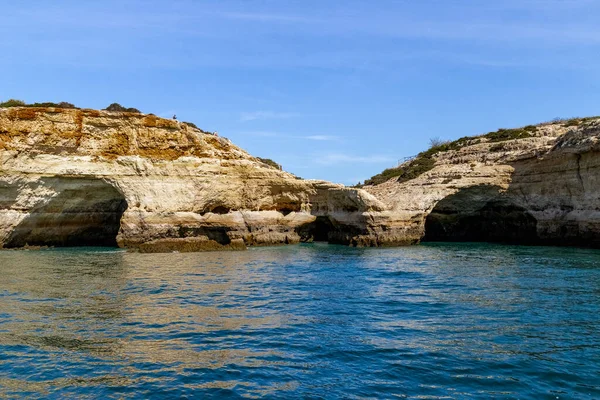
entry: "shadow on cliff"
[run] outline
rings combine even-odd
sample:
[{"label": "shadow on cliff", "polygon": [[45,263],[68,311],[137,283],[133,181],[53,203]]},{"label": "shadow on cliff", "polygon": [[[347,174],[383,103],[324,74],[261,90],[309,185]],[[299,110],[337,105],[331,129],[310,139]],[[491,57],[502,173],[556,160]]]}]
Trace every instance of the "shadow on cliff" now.
[{"label": "shadow on cliff", "polygon": [[512,163],[513,171],[508,188],[503,191],[498,186],[480,185],[462,189],[438,202],[426,219],[423,241],[482,241],[512,243],[519,244],[600,247],[600,214],[598,210],[596,190],[600,165],[597,151],[563,151],[556,146],[541,158],[534,157]]},{"label": "shadow on cliff", "polygon": [[356,241],[356,237],[366,232],[355,225],[345,224],[340,222],[328,215],[320,215],[316,217],[315,221],[308,224],[302,225],[296,228],[296,232],[300,237],[300,242],[326,242],[332,244],[338,244],[356,246],[360,244]]},{"label": "shadow on cliff", "polygon": [[58,247],[73,246],[102,246],[117,247],[116,239],[120,229],[121,218],[127,207],[127,203],[123,195],[110,184],[100,179],[80,178],[50,177],[38,181],[41,187],[50,189],[57,194],[48,201],[30,210],[28,215],[15,227],[7,239],[4,247],[9,248],[28,246],[54,246]]},{"label": "shadow on cliff", "polygon": [[526,209],[516,204],[511,197],[502,192],[500,187],[492,185],[480,185],[466,188],[441,200],[437,204],[426,218],[424,241],[479,241],[512,243],[533,244],[537,242],[537,221]]}]

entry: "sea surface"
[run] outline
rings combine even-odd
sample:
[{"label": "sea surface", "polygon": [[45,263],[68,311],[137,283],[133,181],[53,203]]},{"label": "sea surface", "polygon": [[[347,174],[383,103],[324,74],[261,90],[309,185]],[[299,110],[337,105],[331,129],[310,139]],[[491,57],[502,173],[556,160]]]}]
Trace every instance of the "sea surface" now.
[{"label": "sea surface", "polygon": [[0,398],[281,398],[552,399],[600,399],[600,251],[568,248],[526,247],[480,244],[433,244],[391,249],[358,249],[322,244],[250,249],[244,252],[140,254],[105,248],[90,248],[0,252]]}]

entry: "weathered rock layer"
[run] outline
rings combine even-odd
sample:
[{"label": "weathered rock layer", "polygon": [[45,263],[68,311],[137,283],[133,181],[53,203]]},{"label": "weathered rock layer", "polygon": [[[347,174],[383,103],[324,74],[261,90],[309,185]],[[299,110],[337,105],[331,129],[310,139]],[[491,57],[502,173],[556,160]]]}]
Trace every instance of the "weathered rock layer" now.
[{"label": "weathered rock layer", "polygon": [[434,168],[404,183],[393,179],[379,185],[356,189],[321,181],[304,180],[266,164],[220,137],[180,122],[145,114],[73,109],[16,107],[0,110],[0,247],[44,246],[114,245],[146,252],[242,249],[254,245],[286,244],[317,240],[356,246],[377,246],[411,244],[424,240],[480,240],[540,244],[600,246],[600,195],[598,191],[600,119],[537,126],[534,135],[495,143],[483,137],[470,139],[467,146],[435,154]]},{"label": "weathered rock layer", "polygon": [[539,125],[530,137],[494,143],[484,137],[474,138],[469,145],[456,150],[442,152],[438,155],[433,169],[408,182],[398,183],[394,179],[382,184],[364,188],[383,202],[396,214],[402,214],[415,225],[414,240],[451,241],[488,241],[529,244],[570,245],[600,247],[600,191],[598,186],[600,174],[600,119],[586,119]]},{"label": "weathered rock layer", "polygon": [[182,251],[244,248],[248,245],[284,244],[325,238],[333,242],[359,244],[370,235],[367,214],[383,210],[384,206],[368,193],[321,181],[306,181],[267,165],[217,135],[202,131],[187,124],[143,114],[49,108],[0,108],[0,244],[4,247],[43,245],[57,246],[114,244],[143,251]]}]

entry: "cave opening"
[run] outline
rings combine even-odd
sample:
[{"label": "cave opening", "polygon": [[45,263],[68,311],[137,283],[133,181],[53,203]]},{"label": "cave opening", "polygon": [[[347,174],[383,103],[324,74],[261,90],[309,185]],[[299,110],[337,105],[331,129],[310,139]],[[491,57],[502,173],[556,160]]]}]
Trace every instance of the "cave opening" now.
[{"label": "cave opening", "polygon": [[216,214],[220,214],[222,215],[227,214],[232,210],[228,207],[222,206],[218,206],[216,207],[212,208],[210,212]]},{"label": "cave opening", "polygon": [[121,219],[127,207],[127,203],[122,193],[110,184],[100,179],[54,177],[44,179],[43,184],[53,191],[55,195],[39,206],[32,209],[28,215],[14,228],[4,247],[43,246],[58,247],[95,246],[118,247],[117,239],[121,226]]},{"label": "cave opening", "polygon": [[297,230],[302,242],[329,242],[331,238],[331,235],[334,230],[334,226],[331,220],[328,216],[317,216],[313,222],[303,225]]},{"label": "cave opening", "polygon": [[515,204],[501,194],[492,186],[478,187],[465,189],[440,201],[426,218],[425,223],[425,235],[422,241],[477,242],[493,242],[519,244],[535,244],[539,242],[537,231],[537,220],[525,209]]},{"label": "cave opening", "polygon": [[323,216],[318,216],[314,222],[313,233],[313,241],[320,242],[328,242],[330,238],[330,233],[334,228],[332,223],[329,217]]}]

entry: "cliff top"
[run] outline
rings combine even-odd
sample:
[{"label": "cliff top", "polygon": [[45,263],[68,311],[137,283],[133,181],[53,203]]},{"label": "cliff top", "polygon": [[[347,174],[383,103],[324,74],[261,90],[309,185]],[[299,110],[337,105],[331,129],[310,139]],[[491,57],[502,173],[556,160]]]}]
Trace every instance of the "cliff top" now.
[{"label": "cliff top", "polygon": [[407,160],[396,167],[387,169],[365,181],[364,185],[358,186],[374,186],[390,181],[401,183],[414,179],[438,165],[445,164],[457,164],[473,162],[480,162],[486,164],[495,164],[508,163],[520,159],[538,156],[549,150],[563,138],[568,137],[572,140],[581,140],[592,132],[597,133],[600,128],[600,117],[587,117],[584,118],[559,119],[549,122],[512,129],[501,129],[481,135],[469,137],[464,137],[454,141],[442,141],[434,142],[430,148]]},{"label": "cliff top", "polygon": [[186,156],[205,158],[232,159],[244,159],[264,163],[215,133],[203,131],[191,123],[162,118],[152,114],[145,114],[135,111],[114,111],[56,107],[45,106],[53,103],[43,103],[30,106],[15,106],[0,108],[0,149],[22,153],[63,155],[87,155],[111,159],[121,156],[137,155],[156,160],[173,160]]}]

